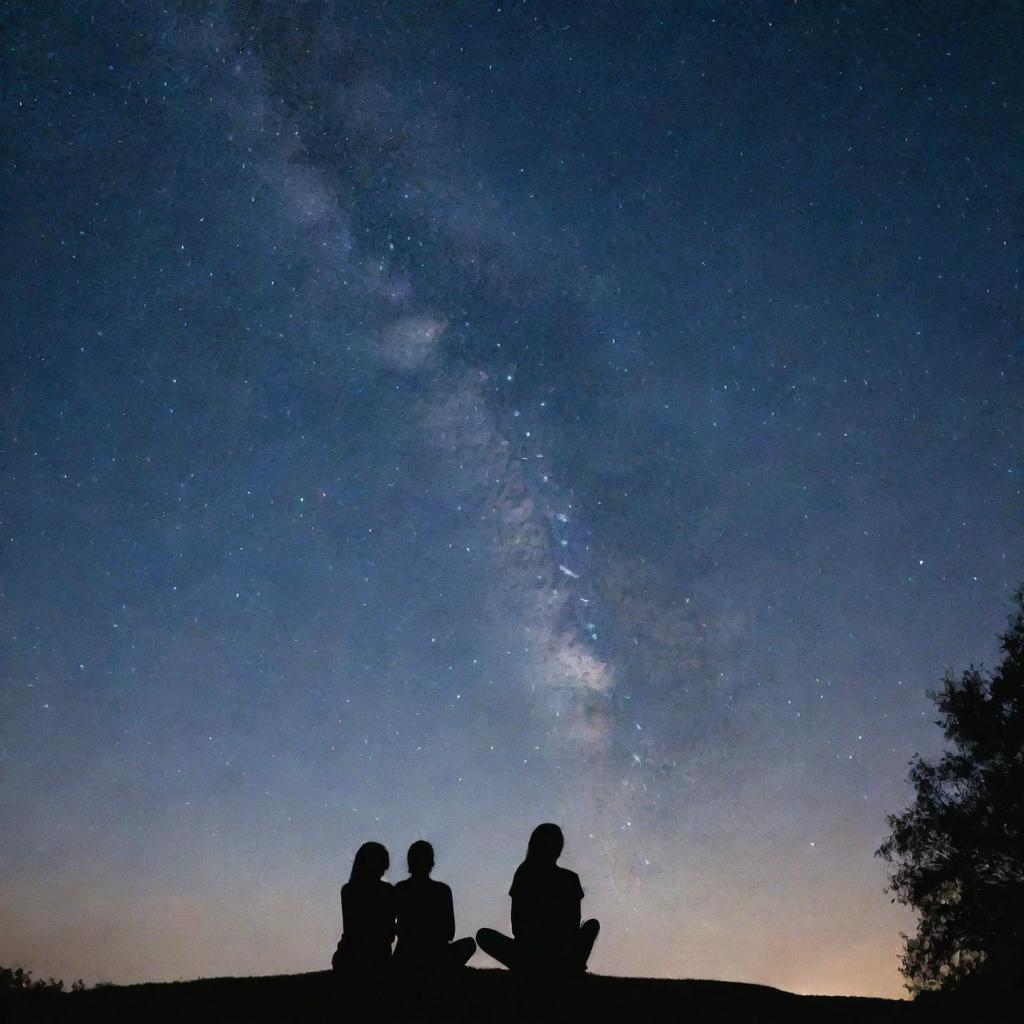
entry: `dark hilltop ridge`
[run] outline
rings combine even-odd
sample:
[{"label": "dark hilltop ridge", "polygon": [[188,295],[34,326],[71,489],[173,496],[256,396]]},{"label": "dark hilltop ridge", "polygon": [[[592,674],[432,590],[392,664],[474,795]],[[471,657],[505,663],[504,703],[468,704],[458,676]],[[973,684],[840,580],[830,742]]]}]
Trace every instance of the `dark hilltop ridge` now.
[{"label": "dark hilltop ridge", "polygon": [[[761,985],[701,980],[664,980],[586,975],[552,993],[533,991],[504,970],[465,969],[443,984],[418,983],[407,978],[384,986],[369,999],[340,984],[330,972],[262,977],[201,979],[195,981],[99,987],[79,992],[23,992],[10,999],[0,1022],[187,1022],[322,1022],[357,1021],[390,1022],[446,1021],[503,1022],[557,1021],[660,1022],[821,1022],[825,1024],[874,1024],[948,1019],[934,1006],[878,998],[798,995]],[[993,1020],[1002,1018],[974,1013],[949,1019]]]}]

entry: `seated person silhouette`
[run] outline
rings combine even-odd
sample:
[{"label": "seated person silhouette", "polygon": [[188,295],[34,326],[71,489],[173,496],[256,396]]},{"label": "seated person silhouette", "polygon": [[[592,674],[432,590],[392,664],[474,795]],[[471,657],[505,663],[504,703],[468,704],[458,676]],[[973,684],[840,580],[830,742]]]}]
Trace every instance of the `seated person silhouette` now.
[{"label": "seated person silhouette", "polygon": [[526,859],[516,870],[510,891],[513,939],[488,928],[481,929],[476,936],[479,948],[513,971],[552,974],[569,974],[583,972],[599,931],[599,923],[591,918],[581,924],[581,901],[584,895],[578,875],[557,865],[564,841],[561,829],[553,823],[543,823],[536,828],[530,838]]},{"label": "seated person silhouette", "polygon": [[475,941],[469,937],[454,941],[455,927],[452,893],[449,886],[430,877],[434,864],[434,851],[430,843],[420,840],[413,843],[408,850],[407,860],[410,877],[397,883],[394,888],[397,912],[397,943],[394,956],[395,966],[408,970],[442,970],[464,966],[476,950]]},{"label": "seated person silhouette", "polygon": [[356,974],[371,973],[385,969],[390,964],[392,943],[395,936],[395,900],[393,886],[381,879],[389,866],[389,854],[384,846],[375,842],[367,842],[358,849],[354,859],[349,880],[341,889],[343,933],[332,961],[334,971]]}]

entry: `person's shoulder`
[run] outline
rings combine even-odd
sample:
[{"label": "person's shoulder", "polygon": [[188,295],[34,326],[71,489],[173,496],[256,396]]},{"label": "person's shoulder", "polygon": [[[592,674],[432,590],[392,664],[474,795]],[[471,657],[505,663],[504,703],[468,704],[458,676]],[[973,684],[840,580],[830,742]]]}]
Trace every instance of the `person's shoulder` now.
[{"label": "person's shoulder", "polygon": [[582,886],[579,877],[577,873],[569,869],[558,867],[559,877],[567,889],[571,889],[582,894]]},{"label": "person's shoulder", "polygon": [[406,891],[411,889],[413,880],[410,878],[406,878],[394,883],[393,888],[396,893]]},{"label": "person's shoulder", "polygon": [[439,894],[451,894],[451,889],[449,885],[438,880],[432,879],[430,881],[434,891]]},{"label": "person's shoulder", "polygon": [[513,895],[516,889],[521,887],[530,869],[526,861],[524,861],[515,870],[509,892],[510,895]]}]

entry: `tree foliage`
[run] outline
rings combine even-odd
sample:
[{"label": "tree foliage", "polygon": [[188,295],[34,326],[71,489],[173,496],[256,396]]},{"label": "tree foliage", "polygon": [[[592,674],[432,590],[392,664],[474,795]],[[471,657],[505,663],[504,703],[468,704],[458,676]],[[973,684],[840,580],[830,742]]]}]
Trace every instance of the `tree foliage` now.
[{"label": "tree foliage", "polygon": [[980,984],[991,990],[1018,987],[1024,974],[1024,678],[1024,588],[1015,595],[1016,609],[1001,640],[1002,661],[992,674],[972,666],[958,678],[947,673],[941,691],[928,693],[941,714],[938,721],[951,748],[936,762],[917,757],[911,762],[910,780],[917,794],[911,807],[887,818],[891,833],[876,853],[893,866],[889,887],[896,901],[912,907],[919,915],[917,934],[906,938],[902,966],[910,991],[957,990]]}]

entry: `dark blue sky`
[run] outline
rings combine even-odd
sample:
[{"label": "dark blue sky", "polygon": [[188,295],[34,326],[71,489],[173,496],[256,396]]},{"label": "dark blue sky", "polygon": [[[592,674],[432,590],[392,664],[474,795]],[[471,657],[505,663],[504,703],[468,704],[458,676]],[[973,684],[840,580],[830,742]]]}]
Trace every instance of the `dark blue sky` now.
[{"label": "dark blue sky", "polygon": [[1012,590],[1024,580],[1024,312],[1021,307],[1022,11],[1018,3],[403,4],[323,2],[21,6],[4,14],[3,329],[0,345],[0,958],[49,973],[119,980],[322,968],[340,929],[337,887],[363,839],[389,845],[395,879],[413,838],[434,840],[440,876],[454,885],[460,932],[507,921],[507,885],[534,823],[558,819],[603,931],[592,965],[601,972],[737,978],[807,991],[897,994],[898,931],[911,923],[890,906],[875,848],[904,802],[907,758],[939,746],[927,691],[947,668],[993,658]]}]

